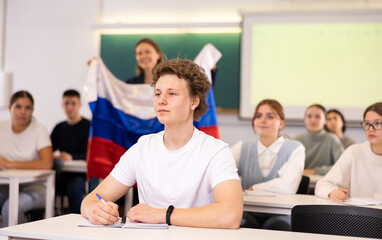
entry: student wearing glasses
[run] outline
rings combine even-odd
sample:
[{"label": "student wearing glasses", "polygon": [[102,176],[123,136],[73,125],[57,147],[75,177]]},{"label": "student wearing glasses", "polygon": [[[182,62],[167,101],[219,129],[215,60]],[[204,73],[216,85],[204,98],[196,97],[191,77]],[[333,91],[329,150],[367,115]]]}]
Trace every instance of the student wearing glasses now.
[{"label": "student wearing glasses", "polygon": [[[142,136],[137,143],[127,150],[110,174],[101,184],[83,200],[81,208],[82,216],[88,218],[92,224],[112,224],[119,218],[118,206],[113,202],[123,196],[137,182],[140,203],[129,210],[127,216],[132,222],[165,223],[182,226],[220,228],[239,228],[242,216],[243,206],[242,191],[234,159],[227,144],[200,131],[193,126],[193,121],[198,119],[207,112],[208,106],[206,100],[210,85],[204,70],[190,60],[173,59],[159,64],[153,69],[154,103],[154,108],[157,118],[164,126],[164,131],[154,134]],[[97,198],[96,192],[107,202],[107,206]]]},{"label": "student wearing glasses", "polygon": [[361,144],[355,144],[351,146],[344,152],[336,163],[328,173],[322,180],[318,181],[315,190],[315,194],[320,197],[327,198],[336,202],[342,202],[346,200],[350,197],[374,197],[375,194],[382,193],[382,166],[382,102],[378,102],[368,107],[364,112],[362,126],[365,132],[368,141]]}]

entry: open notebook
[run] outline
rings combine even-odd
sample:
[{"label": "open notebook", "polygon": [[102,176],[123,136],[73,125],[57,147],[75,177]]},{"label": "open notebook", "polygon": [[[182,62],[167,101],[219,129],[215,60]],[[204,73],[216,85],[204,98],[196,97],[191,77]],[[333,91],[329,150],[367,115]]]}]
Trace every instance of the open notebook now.
[{"label": "open notebook", "polygon": [[130,221],[127,217],[122,217],[124,218],[119,218],[119,220],[113,224],[111,225],[99,225],[91,224],[89,220],[85,218],[81,218],[78,224],[78,227],[90,227],[119,228],[133,228],[144,229],[142,228],[149,229],[164,229],[168,228],[168,224],[164,223],[165,224],[159,224],[139,223],[134,223]]}]

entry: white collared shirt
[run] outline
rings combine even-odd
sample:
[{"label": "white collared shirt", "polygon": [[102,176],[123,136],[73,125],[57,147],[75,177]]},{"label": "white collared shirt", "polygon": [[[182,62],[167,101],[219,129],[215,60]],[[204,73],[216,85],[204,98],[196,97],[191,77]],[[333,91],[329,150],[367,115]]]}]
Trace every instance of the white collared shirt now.
[{"label": "white collared shirt", "polygon": [[[288,160],[278,171],[279,177],[266,182],[261,183],[252,185],[253,189],[278,193],[284,193],[293,194],[297,191],[303,172],[304,168],[305,156],[305,150],[303,145],[301,144],[293,151]],[[258,145],[258,156],[257,160],[259,163],[260,170],[264,177],[268,176],[269,173],[272,169],[276,161],[279,152],[285,140],[283,136],[280,136],[273,144],[266,148],[259,140]],[[235,159],[236,165],[238,168],[240,159],[241,151],[243,142],[240,141],[232,147],[231,146],[231,151]]]}]

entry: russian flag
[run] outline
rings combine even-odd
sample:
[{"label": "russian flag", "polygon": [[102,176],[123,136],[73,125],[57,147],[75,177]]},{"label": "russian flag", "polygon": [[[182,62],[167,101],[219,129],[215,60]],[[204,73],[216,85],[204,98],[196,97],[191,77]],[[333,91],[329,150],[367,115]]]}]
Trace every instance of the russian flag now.
[{"label": "russian flag", "polygon": [[[154,88],[149,84],[128,84],[116,78],[106,67],[100,58],[92,61],[84,88],[85,98],[88,102],[93,116],[91,122],[91,126],[87,154],[87,159],[88,177],[104,178],[108,175],[125,151],[138,141],[139,137],[146,134],[155,133],[163,130],[164,126],[157,120],[153,106],[154,94]],[[212,87],[206,100],[209,106],[208,112],[202,117],[200,121],[193,123],[197,128],[202,131],[219,139],[219,132],[217,124],[216,109]],[[210,71],[212,68],[221,57],[221,53],[215,49],[212,45],[206,45],[194,61],[204,68],[210,80]]]}]

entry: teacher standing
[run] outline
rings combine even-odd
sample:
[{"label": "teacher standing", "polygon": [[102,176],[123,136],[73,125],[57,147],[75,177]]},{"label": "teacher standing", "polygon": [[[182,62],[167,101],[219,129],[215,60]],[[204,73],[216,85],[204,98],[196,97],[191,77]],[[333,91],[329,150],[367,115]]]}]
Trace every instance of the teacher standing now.
[{"label": "teacher standing", "polygon": [[137,76],[127,79],[125,83],[136,84],[140,84],[147,83],[151,84],[153,81],[152,69],[159,63],[164,61],[162,52],[159,46],[156,42],[152,40],[147,38],[142,38],[144,39],[139,40],[135,46],[135,55],[137,63],[137,67],[136,72],[137,72]]}]

